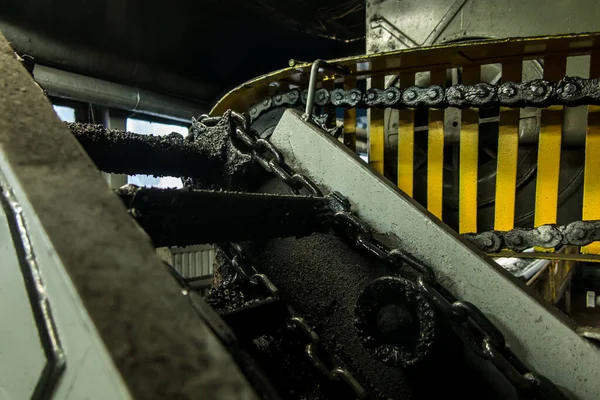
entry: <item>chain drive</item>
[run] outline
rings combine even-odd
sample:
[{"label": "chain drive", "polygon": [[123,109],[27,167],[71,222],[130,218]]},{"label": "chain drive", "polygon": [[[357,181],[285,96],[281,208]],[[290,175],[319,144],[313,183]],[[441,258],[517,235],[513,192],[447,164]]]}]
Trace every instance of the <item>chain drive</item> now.
[{"label": "chain drive", "polygon": [[[600,79],[588,79],[577,77],[566,77],[557,82],[541,79],[521,83],[515,82],[508,82],[497,85],[482,83],[471,85],[458,84],[447,88],[439,85],[432,85],[427,87],[413,86],[403,89],[393,86],[386,89],[371,88],[365,91],[357,88],[329,90],[322,88],[315,91],[315,105],[328,107],[353,108],[435,108],[442,109],[450,107],[461,108],[508,107],[512,108],[531,107],[547,107],[555,105],[576,106],[585,104],[600,105]],[[261,103],[250,106],[249,115],[253,121],[270,109],[282,106],[293,107],[299,105],[306,105],[308,94],[307,90],[300,91],[296,89],[264,99]]]},{"label": "chain drive", "polygon": [[[521,83],[509,82],[498,85],[483,83],[472,85],[455,85],[447,88],[437,85],[426,87],[413,86],[403,89],[392,87],[385,89],[372,88],[365,91],[357,88],[328,90],[323,88],[317,90],[315,94],[315,105],[322,106],[348,108],[440,108],[452,107],[463,108],[473,107],[477,108],[497,106],[512,107],[546,107],[554,105],[575,106],[583,104],[600,104],[600,79],[588,79],[576,77],[566,77],[557,82],[540,79]],[[469,241],[483,251],[489,253],[495,253],[505,249],[519,252],[531,247],[554,248],[564,245],[584,246],[600,239],[600,220],[576,221],[564,226],[545,225],[532,229],[517,228],[509,231],[492,231],[462,235]],[[308,97],[307,91],[292,90],[268,98],[250,108],[249,115],[253,121],[268,110],[282,106],[293,107],[299,105],[305,105]]]},{"label": "chain drive", "polygon": [[[470,346],[475,354],[488,360],[519,390],[533,397],[551,399],[566,399],[561,391],[547,378],[529,371],[525,366],[507,346],[503,333],[473,304],[457,299],[437,282],[433,270],[427,265],[401,249],[390,248],[376,240],[368,225],[350,210],[351,205],[347,198],[336,191],[326,196],[330,201],[332,224],[337,231],[343,234],[360,249],[366,252],[389,267],[391,274],[402,276],[414,284],[446,318],[454,330],[465,343]],[[321,190],[306,176],[295,172],[287,165],[281,152],[266,139],[258,138],[250,129],[250,122],[244,115],[231,111],[233,126],[231,131],[244,146],[238,150],[252,155],[257,162],[266,170],[272,173],[287,185],[296,194],[303,190],[314,196],[322,196]],[[310,340],[305,352],[316,368],[333,380],[342,380],[350,386],[359,398],[366,398],[366,393],[362,387],[349,372],[338,366],[328,370],[321,359],[315,354],[315,350],[320,341],[316,332],[290,309],[290,326],[295,326],[303,331]],[[250,274],[241,267],[240,260],[244,259],[243,253],[240,249],[238,256],[232,260],[232,264],[239,274],[255,282],[260,281],[277,295],[278,291],[266,276],[260,274],[252,267]],[[569,231],[569,238],[577,237],[581,240],[587,233],[572,232],[582,228],[578,225],[574,225]],[[569,226],[563,229],[560,239],[562,241]],[[501,243],[507,243],[506,236],[502,236]],[[487,240],[479,240],[487,245]]]}]

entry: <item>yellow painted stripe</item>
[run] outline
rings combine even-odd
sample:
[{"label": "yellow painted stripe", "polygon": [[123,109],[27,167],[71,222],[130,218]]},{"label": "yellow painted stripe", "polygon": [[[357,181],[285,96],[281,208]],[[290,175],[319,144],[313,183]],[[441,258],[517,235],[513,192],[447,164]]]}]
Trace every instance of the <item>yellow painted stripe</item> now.
[{"label": "yellow painted stripe", "polygon": [[[459,158],[459,233],[472,233],[477,232],[477,194],[478,172],[479,122],[479,114],[477,109],[467,109],[462,111],[462,120],[460,137]],[[479,82],[480,78],[480,66],[463,67],[463,84],[473,84]]]},{"label": "yellow painted stripe", "polygon": [[[356,109],[350,109],[344,110],[344,119],[343,140],[344,144],[351,150],[356,151]],[[345,89],[351,89],[356,87],[356,77],[347,77],[344,81],[344,85]]]},{"label": "yellow painted stripe", "polygon": [[[442,220],[443,196],[443,173],[444,151],[444,110],[438,110],[430,109],[429,114],[427,165],[427,207],[430,212],[438,218]],[[445,86],[446,80],[446,70],[435,70],[431,72],[430,81],[432,85],[440,85]]]},{"label": "yellow painted stripe", "polygon": [[[384,171],[384,109],[369,109],[368,113],[369,117],[368,135],[369,147],[369,162],[374,169],[383,175]],[[376,88],[384,88],[384,76],[378,76],[371,78],[371,87]]]},{"label": "yellow painted stripe", "polygon": [[[542,109],[541,118],[541,125],[538,148],[538,158],[534,226],[556,223],[560,166],[563,113],[563,106],[556,110]],[[566,60],[563,56],[559,58],[545,58],[544,78],[554,81],[558,81],[566,75]]]},{"label": "yellow painted stripe", "polygon": [[[500,118],[498,146],[495,205],[495,219],[494,226],[496,230],[506,231],[514,228],[515,214],[516,178],[518,157],[519,135],[519,125],[520,113],[518,109],[503,109],[500,113]],[[502,69],[502,78],[503,82],[520,82],[522,78],[522,61],[503,64]]]},{"label": "yellow painted stripe", "polygon": [[[582,217],[585,220],[596,220],[600,219],[600,106],[588,106],[588,118],[585,151],[585,160]],[[594,53],[591,55],[590,68],[590,78],[596,78],[600,77],[600,53]],[[581,252],[587,254],[600,254],[600,242],[596,242],[581,248]]]},{"label": "yellow painted stripe", "polygon": [[[600,107],[596,106],[588,106],[588,123],[586,139],[584,181],[582,218],[585,220],[596,220],[600,219]],[[582,252],[586,254],[600,254],[600,241],[581,248]]]},{"label": "yellow painted stripe", "polygon": [[[398,140],[398,188],[412,197],[413,193],[414,169],[414,110],[410,109],[399,109]],[[405,88],[414,85],[415,79],[414,73],[400,73],[400,87]]]},{"label": "yellow painted stripe", "polygon": [[356,109],[349,109],[344,111],[344,120],[343,141],[346,146],[352,151],[356,151]]},{"label": "yellow painted stripe", "polygon": [[546,224],[552,224],[556,222],[558,195],[559,174],[560,168],[561,142],[563,111],[542,110],[541,119],[541,127],[538,148],[538,157],[535,210],[534,226],[538,226]]}]

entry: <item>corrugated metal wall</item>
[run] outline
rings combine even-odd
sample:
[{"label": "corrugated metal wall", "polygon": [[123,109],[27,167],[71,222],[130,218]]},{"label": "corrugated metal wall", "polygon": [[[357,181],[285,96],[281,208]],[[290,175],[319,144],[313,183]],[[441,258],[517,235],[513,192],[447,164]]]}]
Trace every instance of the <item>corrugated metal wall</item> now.
[{"label": "corrugated metal wall", "polygon": [[213,246],[207,245],[198,245],[179,248],[171,248],[172,260],[173,267],[185,278],[191,278],[203,276],[212,275],[213,271],[213,264],[215,256],[215,251]]}]

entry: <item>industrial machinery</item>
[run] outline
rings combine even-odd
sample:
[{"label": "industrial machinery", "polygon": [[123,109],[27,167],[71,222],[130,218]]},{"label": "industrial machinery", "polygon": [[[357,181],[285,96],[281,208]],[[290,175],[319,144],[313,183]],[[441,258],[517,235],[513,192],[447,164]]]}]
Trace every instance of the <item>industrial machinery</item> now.
[{"label": "industrial machinery", "polygon": [[[531,257],[598,260],[600,183],[597,108],[600,104],[600,33],[563,34],[487,40],[456,41],[450,34],[439,44],[461,9],[467,17],[466,1],[452,2],[433,30],[422,38],[404,33],[385,0],[367,6],[369,54],[327,61],[290,61],[290,66],[244,83],[225,95],[209,113],[193,118],[188,135],[146,136],[98,125],[58,122],[42,89],[32,80],[31,69],[0,36],[0,177],[2,216],[0,239],[4,267],[0,281],[0,399],[48,398],[365,399],[424,399],[448,396],[507,399],[596,399],[600,394],[600,349],[565,316],[495,262],[492,257],[535,249]],[[210,289],[205,291],[158,258],[153,248],[190,245],[213,242],[217,249]],[[126,185],[112,192],[96,171],[184,177],[184,189],[157,189]],[[485,146],[494,148],[495,161],[477,159]],[[533,194],[528,204],[518,204],[522,191],[533,190]],[[359,157],[361,138],[366,138],[367,162]],[[368,115],[367,133],[362,132],[357,116]],[[587,73],[566,74],[571,61]],[[563,136],[575,148],[561,153]],[[537,143],[534,155],[522,144]]]}]

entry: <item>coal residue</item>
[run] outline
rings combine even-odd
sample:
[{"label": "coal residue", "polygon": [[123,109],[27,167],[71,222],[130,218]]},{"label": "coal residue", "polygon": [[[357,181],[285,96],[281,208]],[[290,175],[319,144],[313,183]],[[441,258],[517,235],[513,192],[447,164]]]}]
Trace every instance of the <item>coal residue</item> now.
[{"label": "coal residue", "polygon": [[250,180],[247,175],[253,170],[254,163],[251,156],[243,153],[233,144],[231,136],[231,121],[227,112],[216,126],[208,127],[194,120],[187,138],[175,133],[165,136],[138,134],[114,129],[107,129],[100,125],[73,123],[69,124],[69,128],[99,169],[107,173],[136,174],[144,174],[158,176],[172,176],[185,178],[191,185],[212,189],[246,189]]}]

